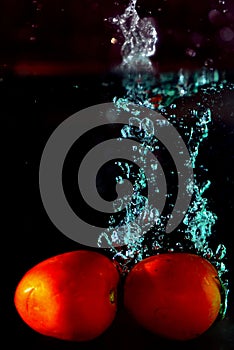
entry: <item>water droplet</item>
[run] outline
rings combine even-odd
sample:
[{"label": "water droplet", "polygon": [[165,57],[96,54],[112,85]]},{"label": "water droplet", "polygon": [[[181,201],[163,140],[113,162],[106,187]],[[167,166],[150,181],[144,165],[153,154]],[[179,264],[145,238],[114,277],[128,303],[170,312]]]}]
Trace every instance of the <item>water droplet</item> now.
[{"label": "water droplet", "polygon": [[191,48],[187,48],[186,51],[186,55],[191,57],[195,57],[196,55],[196,51],[195,50]]},{"label": "water droplet", "polygon": [[220,11],[216,9],[212,9],[209,13],[208,16],[209,20],[212,24],[217,25],[221,23],[222,19],[222,15]]},{"label": "water droplet", "polygon": [[224,273],[228,271],[225,264],[222,262],[220,264],[220,270],[223,274]]},{"label": "water droplet", "polygon": [[121,130],[121,134],[123,138],[130,138],[134,136],[133,132],[131,127],[127,125],[125,125]]},{"label": "water droplet", "polygon": [[219,244],[215,253],[216,258],[219,260],[221,260],[225,257],[226,253],[226,248],[223,244]]},{"label": "water droplet", "polygon": [[158,164],[156,163],[152,164],[151,165],[151,169],[155,171],[156,170],[158,169]]},{"label": "water droplet", "polygon": [[174,248],[168,248],[167,252],[168,251],[170,253],[174,252]]},{"label": "water droplet", "polygon": [[212,249],[211,248],[207,248],[204,252],[203,256],[208,259],[208,260],[212,258],[214,254]]},{"label": "water droplet", "polygon": [[225,41],[226,42],[232,41],[234,37],[234,33],[232,29],[229,27],[224,27],[220,29],[219,33],[221,40]]},{"label": "water droplet", "polygon": [[183,245],[179,242],[177,242],[176,245],[176,249],[180,251],[183,251],[184,250]]},{"label": "water droplet", "polygon": [[213,67],[214,63],[213,59],[211,58],[207,58],[209,59],[206,59],[204,63],[205,67],[209,67],[207,68]]},{"label": "water droplet", "polygon": [[158,250],[162,248],[162,247],[158,242],[154,242],[152,246],[153,251],[154,250]]},{"label": "water droplet", "polygon": [[154,124],[152,120],[148,118],[144,118],[142,122],[141,123],[141,128],[144,132],[145,133],[145,137],[146,139],[148,138],[152,138],[152,137],[154,134]]},{"label": "water droplet", "polygon": [[113,44],[117,44],[118,40],[116,38],[112,37],[111,40],[112,45]]}]

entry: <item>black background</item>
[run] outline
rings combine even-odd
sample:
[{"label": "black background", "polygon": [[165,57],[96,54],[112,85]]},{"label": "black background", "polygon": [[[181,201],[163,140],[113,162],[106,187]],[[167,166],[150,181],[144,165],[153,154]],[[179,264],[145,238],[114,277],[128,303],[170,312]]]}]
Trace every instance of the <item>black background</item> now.
[{"label": "black background", "polygon": [[[119,2],[119,5],[105,1],[49,1],[37,2],[41,7],[40,11],[35,12],[35,5],[30,1],[12,1],[0,0],[0,11],[0,112],[2,124],[2,224],[2,267],[0,311],[2,321],[1,331],[2,339],[6,338],[8,346],[14,343],[25,348],[63,349],[126,348],[132,347],[140,349],[152,346],[159,349],[168,349],[178,344],[158,339],[136,325],[121,307],[112,326],[99,338],[89,343],[73,343],[45,337],[33,331],[21,320],[15,309],[13,301],[14,291],[17,284],[27,270],[42,260],[54,255],[68,251],[83,248],[88,249],[69,239],[56,229],[47,216],[41,202],[38,183],[38,173],[41,155],[46,142],[50,135],[61,122],[77,111],[94,104],[112,101],[114,96],[123,94],[120,77],[112,73],[112,68],[121,61],[120,52],[120,45],[110,45],[110,38],[116,34],[116,29],[105,23],[102,19],[122,12],[128,1]],[[228,81],[233,82],[234,72],[233,58],[234,40],[227,41],[221,40],[220,31],[227,27],[233,30],[234,6],[231,1],[226,1],[225,6],[216,1],[166,1],[158,1],[157,5],[152,1],[139,1],[139,13],[144,16],[150,13],[154,17],[159,35],[158,50],[152,60],[159,72],[172,71],[176,72],[178,68],[185,67],[191,71],[202,66],[206,61],[218,68],[226,71]],[[230,294],[226,319],[216,324],[205,334],[193,341],[179,344],[180,348],[203,349],[234,349],[234,317],[233,277],[234,249],[232,236],[233,232],[233,121],[234,93],[224,89],[222,93],[217,93],[208,97],[214,102],[212,109],[213,121],[208,139],[201,150],[201,161],[209,168],[208,176],[213,184],[208,192],[211,209],[219,216],[214,231],[214,243],[224,243],[228,250],[226,263],[229,270]],[[178,101],[178,117],[192,106],[198,96]],[[211,22],[208,14],[213,8],[220,12]],[[196,57],[191,57],[186,54],[188,47],[196,51]],[[194,39],[200,37],[201,47],[196,47]],[[37,30],[32,29],[32,23],[40,24]],[[30,40],[34,35],[36,40]]]}]

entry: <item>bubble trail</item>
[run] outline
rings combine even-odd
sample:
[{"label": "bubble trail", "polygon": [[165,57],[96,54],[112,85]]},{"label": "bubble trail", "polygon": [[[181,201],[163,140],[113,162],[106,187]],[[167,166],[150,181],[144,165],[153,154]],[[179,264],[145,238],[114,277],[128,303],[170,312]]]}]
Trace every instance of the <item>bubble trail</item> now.
[{"label": "bubble trail", "polygon": [[[210,247],[210,241],[217,218],[216,214],[209,209],[208,200],[205,195],[211,184],[210,180],[200,180],[208,172],[204,165],[198,163],[199,156],[202,145],[209,135],[209,126],[212,122],[211,110],[207,106],[207,98],[211,97],[212,89],[222,89],[225,85],[225,79],[217,69],[209,69],[206,63],[201,69],[191,74],[181,68],[178,73],[163,73],[156,80],[153,67],[150,58],[156,52],[157,33],[150,18],[140,18],[136,10],[137,1],[132,0],[123,14],[112,19],[111,22],[121,30],[125,41],[122,46],[122,62],[118,69],[123,73],[123,83],[126,93],[124,97],[114,98],[114,102],[117,107],[126,111],[130,111],[129,106],[133,103],[161,112],[176,127],[186,136],[191,163],[194,173],[194,179],[193,183],[188,178],[187,191],[192,193],[192,200],[182,223],[175,233],[165,234],[165,225],[169,217],[168,213],[158,216],[155,208],[149,208],[142,218],[141,213],[147,199],[139,190],[147,186],[146,180],[140,172],[133,176],[132,169],[127,162],[117,162],[123,172],[122,177],[115,180],[119,182],[134,176],[133,197],[137,203],[135,212],[129,203],[132,199],[126,198],[126,203],[120,203],[116,210],[127,207],[127,217],[128,229],[121,229],[112,217],[109,224],[117,227],[109,243],[114,261],[118,261],[122,274],[127,273],[133,265],[148,256],[165,252],[182,251],[190,251],[200,255],[209,260],[217,269],[222,285],[223,301],[220,314],[224,317],[227,309],[228,281],[226,277],[227,269],[225,265],[226,247],[220,243],[215,250]],[[127,125],[123,126],[121,138],[138,140],[139,146],[133,149],[136,161],[139,157],[143,163],[145,152],[162,152],[162,146],[154,136],[153,123],[150,118],[145,118],[143,122],[138,118],[139,112],[136,108]],[[188,110],[187,117],[177,117],[176,110],[178,99],[195,95],[202,91],[201,99],[194,108]],[[155,215],[155,227],[148,232],[147,227],[148,217]],[[152,164],[151,178],[157,184],[157,165]],[[168,192],[169,208],[173,208],[173,192]],[[107,235],[103,233],[98,239],[107,239]],[[133,118],[137,123],[138,127],[134,128]],[[170,170],[172,176],[176,171]],[[157,104],[151,103],[156,100]]]}]

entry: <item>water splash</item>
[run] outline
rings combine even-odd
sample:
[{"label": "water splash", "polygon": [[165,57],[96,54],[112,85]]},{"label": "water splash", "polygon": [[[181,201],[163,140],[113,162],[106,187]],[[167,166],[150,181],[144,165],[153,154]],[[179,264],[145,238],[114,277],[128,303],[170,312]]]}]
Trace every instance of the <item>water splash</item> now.
[{"label": "water splash", "polygon": [[136,7],[137,0],[131,0],[128,6],[123,14],[109,20],[120,29],[124,38],[124,42],[121,49],[122,58],[122,62],[117,70],[123,75],[123,85],[126,90],[126,98],[122,99],[121,103],[133,101],[132,102],[142,105],[150,105],[147,99],[147,93],[152,87],[155,81],[154,72],[154,68],[150,59],[150,57],[154,55],[156,50],[156,44],[158,39],[156,30],[154,26],[153,18],[140,18],[137,12]]},{"label": "water splash", "polygon": [[[136,10],[136,1],[132,0],[123,14],[112,19],[112,23],[119,26],[123,34],[125,40],[121,50],[123,59],[119,68],[123,74],[123,85],[127,94],[122,98],[115,98],[114,102],[118,108],[130,111],[129,104],[142,105],[161,112],[184,136],[187,140],[187,147],[189,151],[194,172],[194,182],[187,185],[187,190],[193,193],[192,200],[188,210],[185,214],[183,222],[176,232],[169,235],[165,233],[165,227],[169,214],[164,214],[159,217],[154,207],[149,209],[142,218],[141,213],[147,199],[142,193],[142,189],[147,187],[146,179],[140,171],[134,175],[127,162],[118,162],[118,166],[122,169],[123,173],[121,177],[116,179],[116,183],[130,178],[134,180],[132,199],[127,198],[116,207],[116,211],[127,208],[125,221],[128,229],[122,229],[123,220],[118,225],[112,217],[109,225],[116,228],[111,239],[104,232],[99,238],[99,243],[104,239],[108,240],[114,260],[119,263],[122,274],[127,273],[133,265],[148,256],[165,252],[188,251],[195,253],[209,260],[217,269],[223,288],[223,302],[221,310],[222,317],[224,317],[227,307],[228,281],[226,277],[227,269],[225,265],[226,248],[221,242],[214,251],[210,246],[210,240],[217,217],[209,208],[209,204],[206,193],[211,184],[210,180],[206,179],[207,170],[204,165],[198,163],[200,148],[209,135],[209,126],[212,122],[211,110],[207,106],[207,96],[212,89],[222,89],[225,85],[225,79],[224,74],[204,64],[201,70],[191,73],[182,69],[177,73],[171,73],[161,74],[156,81],[152,64],[149,58],[155,53],[155,47],[157,40],[157,33],[150,19],[145,18],[140,19]],[[153,152],[162,151],[162,147],[153,135],[152,122],[149,118],[132,123],[132,118],[136,121],[139,112],[136,108],[129,122],[122,130],[122,138],[129,138],[138,141],[139,146],[134,148],[135,157],[144,161],[144,152]],[[177,117],[176,110],[178,99],[195,95],[202,91],[202,98],[194,107],[190,109],[187,118]],[[153,214],[155,218],[155,227],[147,232],[147,225],[148,219]],[[151,179],[157,183],[157,165],[152,165]],[[169,209],[173,208],[173,191],[169,191],[167,195]],[[171,175],[174,175],[175,170],[170,170]],[[134,209],[131,201],[135,201]],[[188,117],[191,123],[188,127]],[[139,128],[133,128],[137,123]]]},{"label": "water splash", "polygon": [[137,0],[132,0],[128,6],[123,14],[111,19],[112,23],[119,27],[124,37],[124,42],[121,49],[122,58],[122,62],[120,68],[123,72],[129,71],[137,73],[142,72],[153,72],[153,67],[149,57],[153,56],[155,52],[157,39],[157,33],[155,28],[153,24],[153,20],[149,18],[145,18],[141,19],[138,14],[136,10],[136,6]]},{"label": "water splash", "polygon": [[[195,71],[192,73],[182,68],[176,73],[173,72],[161,74],[157,79],[154,86],[150,92],[148,96],[149,100],[153,103],[153,108],[160,110],[166,108],[164,107],[173,106],[175,100],[181,97],[185,97],[192,96],[195,94],[197,94],[202,87],[211,86],[216,87],[217,83],[220,83],[225,80],[224,73],[219,71],[215,69],[210,69],[206,65],[199,70]],[[156,104],[154,104],[155,96],[156,98]]]}]

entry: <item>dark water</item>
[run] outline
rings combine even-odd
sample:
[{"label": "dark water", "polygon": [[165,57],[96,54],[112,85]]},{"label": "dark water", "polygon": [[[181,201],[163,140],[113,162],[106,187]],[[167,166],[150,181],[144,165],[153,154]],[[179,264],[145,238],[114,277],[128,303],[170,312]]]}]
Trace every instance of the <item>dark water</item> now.
[{"label": "dark water", "polygon": [[[50,221],[41,203],[38,182],[38,173],[41,154],[49,136],[60,123],[74,113],[86,107],[99,103],[112,101],[114,96],[123,96],[123,90],[120,77],[115,75],[87,75],[74,77],[52,78],[22,78],[12,75],[6,76],[0,84],[2,131],[3,146],[2,151],[3,228],[2,232],[3,242],[2,283],[1,310],[0,314],[3,321],[2,334],[9,344],[13,341],[24,348],[67,349],[93,349],[99,347],[103,349],[135,348],[139,349],[153,347],[160,349],[170,349],[178,344],[162,340],[138,327],[121,308],[113,324],[108,331],[99,338],[91,342],[82,344],[68,343],[41,336],[27,327],[19,317],[14,307],[13,296],[16,285],[26,271],[41,260],[66,251],[82,248],[78,243],[70,240],[57,230]],[[208,332],[197,339],[178,345],[183,349],[232,349],[234,345],[234,303],[233,286],[234,246],[232,237],[233,231],[233,205],[234,183],[233,178],[234,117],[233,113],[234,101],[234,90],[225,86],[221,91],[215,91],[207,96],[207,102],[210,106],[213,118],[208,137],[200,149],[200,160],[206,165],[212,185],[207,192],[210,208],[218,217],[212,237],[211,245],[222,243],[227,246],[227,259],[225,263],[229,271],[229,284],[230,290],[227,313],[225,320],[217,322]],[[178,117],[190,109],[201,96],[202,90],[195,95],[176,99]],[[232,82],[233,76],[231,72],[227,74],[227,81]],[[82,146],[82,151],[88,145],[84,142]],[[101,137],[96,135],[97,140]]]}]

